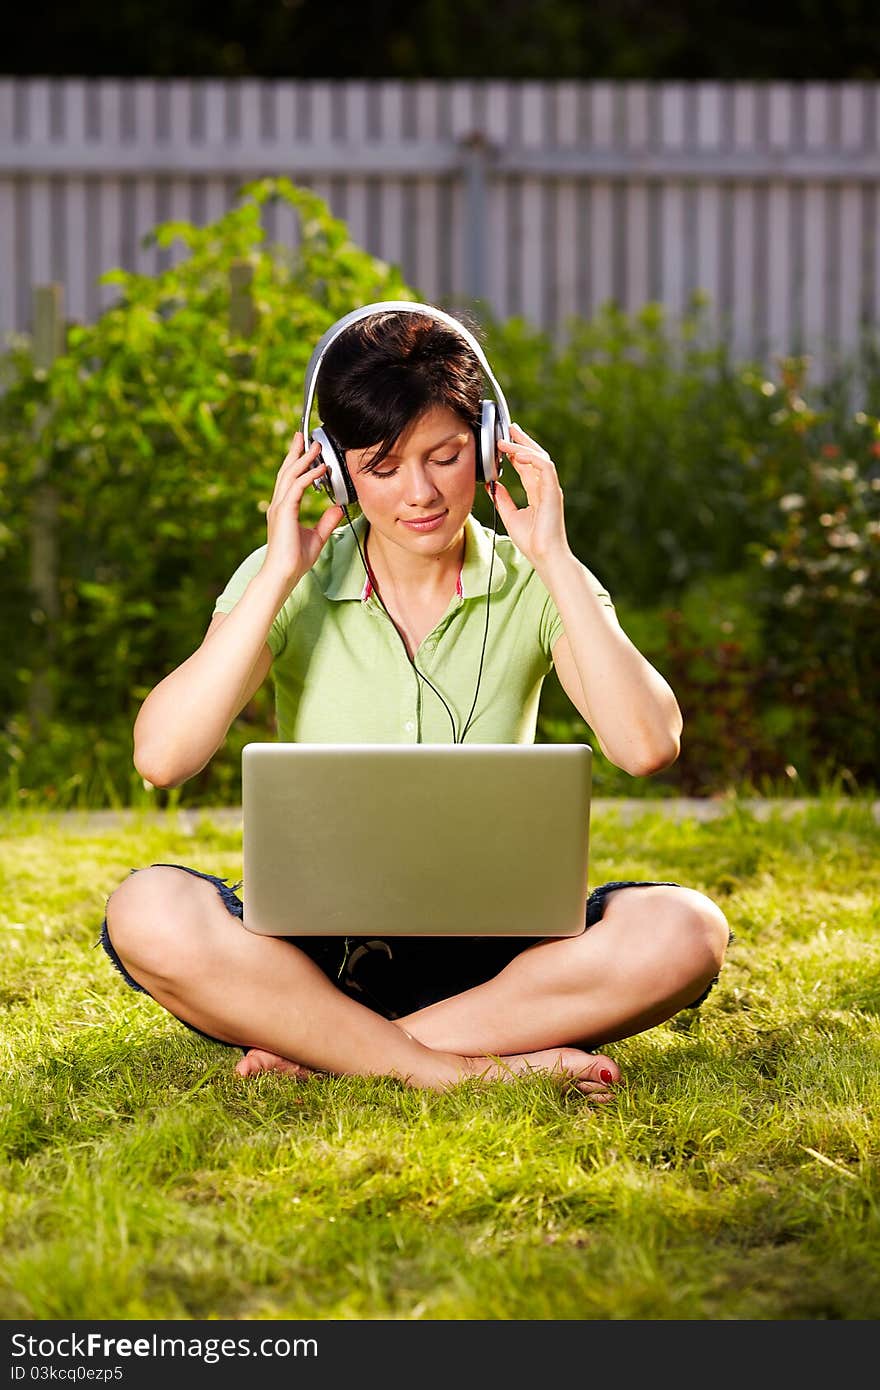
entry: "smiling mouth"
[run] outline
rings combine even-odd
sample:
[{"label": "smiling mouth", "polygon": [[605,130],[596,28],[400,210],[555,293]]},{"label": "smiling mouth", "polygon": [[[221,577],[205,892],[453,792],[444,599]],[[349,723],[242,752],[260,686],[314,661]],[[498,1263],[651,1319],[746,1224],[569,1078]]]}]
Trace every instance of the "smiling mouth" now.
[{"label": "smiling mouth", "polygon": [[421,529],[436,524],[442,521],[447,513],[443,512],[431,516],[419,518],[405,519],[401,519],[404,525]]}]

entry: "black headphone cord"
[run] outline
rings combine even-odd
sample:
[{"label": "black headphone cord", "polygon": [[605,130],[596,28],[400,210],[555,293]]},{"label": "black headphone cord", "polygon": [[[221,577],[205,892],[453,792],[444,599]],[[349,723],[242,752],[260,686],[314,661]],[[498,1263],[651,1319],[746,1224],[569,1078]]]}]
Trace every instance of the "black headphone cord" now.
[{"label": "black headphone cord", "polygon": [[491,585],[496,548],[498,516],[497,507],[495,501],[495,487],[493,481],[489,489],[493,510],[493,535],[492,548],[487,586],[485,623],[476,687],[471,708],[459,741],[462,743],[469,728],[474,714],[481,680],[488,635]]},{"label": "black headphone cord", "polygon": [[419,669],[410,655],[403,635],[385,605],[374,576],[367,561],[345,504],[341,504],[347,521],[353,535],[367,576],[382,608],[400,638],[406,656],[415,673],[437,696],[446,710],[452,727],[453,743],[462,743],[469,728],[474,714],[481,680],[488,634],[492,572],[493,572],[497,533],[498,512],[495,503],[494,487],[489,487],[493,508],[493,539],[486,598],[486,615],[477,681],[472,705],[461,736],[457,738],[454,718],[448,705],[441,693]]}]

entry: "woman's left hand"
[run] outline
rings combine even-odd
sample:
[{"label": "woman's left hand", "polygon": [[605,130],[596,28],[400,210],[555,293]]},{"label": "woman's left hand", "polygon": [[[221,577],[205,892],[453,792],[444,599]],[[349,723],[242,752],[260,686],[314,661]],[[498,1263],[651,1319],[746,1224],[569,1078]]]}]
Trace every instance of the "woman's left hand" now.
[{"label": "woman's left hand", "polygon": [[511,441],[499,441],[498,451],[511,463],[521,481],[526,494],[526,507],[517,507],[508,490],[500,481],[495,484],[497,509],[510,538],[534,567],[569,550],[564,519],[563,495],[554,464],[548,453],[516,424],[511,424]]}]

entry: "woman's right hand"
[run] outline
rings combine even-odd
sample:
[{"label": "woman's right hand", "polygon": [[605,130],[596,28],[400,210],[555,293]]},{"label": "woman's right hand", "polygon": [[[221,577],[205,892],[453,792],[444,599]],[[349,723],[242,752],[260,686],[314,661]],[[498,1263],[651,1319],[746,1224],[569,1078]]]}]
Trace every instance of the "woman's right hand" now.
[{"label": "woman's right hand", "polygon": [[298,430],[277,475],[272,499],[266,514],[268,544],[263,569],[271,569],[296,584],[315,562],[334,528],[339,524],[344,514],[342,506],[334,505],[327,508],[313,528],[300,524],[300,510],[303,496],[309,486],[326,475],[327,467],[323,462],[316,469],[313,464],[320,453],[320,444],[316,442],[305,451],[303,434]]}]

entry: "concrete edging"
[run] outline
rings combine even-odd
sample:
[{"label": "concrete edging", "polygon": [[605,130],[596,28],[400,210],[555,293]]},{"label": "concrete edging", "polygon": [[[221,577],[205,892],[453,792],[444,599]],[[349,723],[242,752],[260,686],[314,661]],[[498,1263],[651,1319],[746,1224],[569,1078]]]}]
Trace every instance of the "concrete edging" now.
[{"label": "concrete edging", "polygon": [[[719,798],[592,798],[592,817],[599,818],[606,814],[615,814],[625,822],[630,822],[642,815],[660,813],[677,820],[694,819],[701,821],[717,819],[738,809],[765,821],[775,814],[790,817],[811,808],[828,803],[819,798]],[[120,825],[131,825],[140,821],[155,822],[178,820],[185,832],[192,833],[202,820],[223,827],[242,827],[241,807],[209,807],[122,809],[48,812],[58,823],[98,831]],[[831,803],[836,809],[863,803],[839,797]],[[870,803],[874,818],[880,825],[880,799]]]}]

